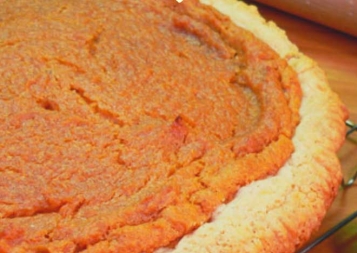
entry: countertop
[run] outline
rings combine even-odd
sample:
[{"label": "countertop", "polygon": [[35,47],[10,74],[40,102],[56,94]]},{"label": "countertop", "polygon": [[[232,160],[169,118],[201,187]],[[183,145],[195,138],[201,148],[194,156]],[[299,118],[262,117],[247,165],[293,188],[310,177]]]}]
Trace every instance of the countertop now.
[{"label": "countertop", "polygon": [[[257,6],[261,14],[268,20],[272,20],[280,27],[285,30],[291,41],[297,45],[302,52],[314,59],[325,72],[331,87],[340,97],[347,107],[350,113],[350,119],[357,124],[357,38],[286,13],[257,3],[252,1],[245,1]],[[343,189],[341,188],[337,197],[327,214],[319,230],[314,235],[312,240],[325,232],[347,216],[357,211],[357,181],[351,187]],[[357,252],[357,218],[323,242],[309,251],[309,253],[353,253]],[[357,145],[347,140],[339,152],[339,156],[342,164],[344,174],[346,179],[350,178],[357,169]],[[353,133],[351,137],[357,141],[357,133]]]}]

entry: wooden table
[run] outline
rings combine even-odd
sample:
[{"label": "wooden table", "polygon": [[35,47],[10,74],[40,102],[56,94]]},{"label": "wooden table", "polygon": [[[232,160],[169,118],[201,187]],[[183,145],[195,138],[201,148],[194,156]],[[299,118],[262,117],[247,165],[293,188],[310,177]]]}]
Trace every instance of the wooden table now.
[{"label": "wooden table", "polygon": [[[325,70],[329,82],[333,90],[338,93],[350,112],[350,119],[357,124],[357,38],[347,35],[317,24],[254,2],[258,7],[260,12],[266,19],[271,20],[287,32],[288,37],[299,47],[301,51],[312,58],[319,63],[320,67]],[[357,183],[355,182],[353,186],[343,190],[341,189],[336,199],[321,226],[320,230],[315,233],[312,239],[317,237],[353,212],[357,211]],[[345,227],[311,250],[308,253],[353,253],[357,252],[357,218]],[[344,173],[346,178],[351,176],[357,169],[357,144],[346,141],[339,153]],[[357,140],[357,132],[351,136]],[[253,3],[251,0],[246,2]]]}]

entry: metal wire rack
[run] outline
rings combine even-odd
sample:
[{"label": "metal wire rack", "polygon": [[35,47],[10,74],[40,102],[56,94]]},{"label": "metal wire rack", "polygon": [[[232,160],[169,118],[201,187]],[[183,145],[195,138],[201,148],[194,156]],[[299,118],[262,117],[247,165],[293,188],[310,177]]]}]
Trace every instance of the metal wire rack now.
[{"label": "metal wire rack", "polygon": [[[309,244],[303,248],[298,251],[297,253],[306,253],[308,252],[334,234],[352,221],[357,218],[357,209],[356,211],[345,218],[337,224],[324,233]],[[346,121],[346,125],[348,128],[348,132],[347,130],[346,137],[347,141],[350,141],[357,145],[357,142],[351,138],[352,133],[357,132],[357,124],[354,124],[352,121],[348,120]],[[347,180],[345,178],[342,180],[341,187],[345,190],[349,187],[353,185],[357,180],[357,168],[356,166],[355,171],[353,176]]]}]

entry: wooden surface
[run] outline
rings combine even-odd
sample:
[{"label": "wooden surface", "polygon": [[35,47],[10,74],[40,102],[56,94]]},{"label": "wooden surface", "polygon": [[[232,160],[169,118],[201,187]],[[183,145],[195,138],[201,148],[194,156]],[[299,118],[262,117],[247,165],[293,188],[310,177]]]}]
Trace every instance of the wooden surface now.
[{"label": "wooden surface", "polygon": [[357,0],[288,0],[254,0],[257,2],[265,4],[287,12],[292,13],[296,15],[336,29],[341,30],[352,35],[357,36]]},{"label": "wooden surface", "polygon": [[[338,93],[350,112],[350,119],[357,124],[357,38],[336,31],[331,29],[282,12],[260,4],[254,3],[258,7],[261,14],[268,20],[272,20],[279,26],[286,31],[289,38],[293,42],[299,47],[301,51],[312,58],[319,63],[320,67],[325,70],[329,82],[333,90]],[[313,239],[325,232],[350,214],[357,211],[357,182],[354,185],[346,189],[340,190],[339,194],[328,213],[319,231],[316,232]],[[310,250],[309,253],[357,253],[357,218],[345,227],[332,236],[327,240]],[[353,172],[357,170],[357,144],[346,141],[339,154],[346,179],[352,176]],[[357,132],[351,136],[357,141]],[[253,3],[251,0],[246,2]]]}]

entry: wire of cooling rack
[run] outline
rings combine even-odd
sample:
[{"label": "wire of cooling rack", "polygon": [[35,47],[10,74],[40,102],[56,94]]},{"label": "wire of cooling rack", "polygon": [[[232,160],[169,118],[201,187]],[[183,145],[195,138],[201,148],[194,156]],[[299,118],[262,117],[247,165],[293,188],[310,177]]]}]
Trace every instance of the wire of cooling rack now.
[{"label": "wire of cooling rack", "polygon": [[[347,127],[349,127],[349,131],[348,129],[346,136],[348,140],[353,132],[357,132],[357,124],[354,124],[352,121],[348,120],[346,122]],[[346,188],[347,187],[351,186],[357,179],[357,167],[354,169],[356,169],[355,174],[348,180],[346,182],[345,178],[342,183],[342,187]],[[357,142],[352,139],[349,140],[355,143],[357,146]]]},{"label": "wire of cooling rack", "polygon": [[306,253],[319,244],[328,238],[339,230],[343,227],[345,226],[357,217],[357,211],[356,211],[341,221],[333,227],[326,232],[311,243],[299,251],[297,252],[300,253]]},{"label": "wire of cooling rack", "polygon": [[[331,236],[339,230],[345,226],[353,220],[357,218],[357,209],[355,212],[351,214],[347,217],[334,226],[312,242],[303,248],[298,251],[297,253],[306,253],[308,252],[316,246]],[[347,188],[353,185],[357,180],[357,167],[354,169],[356,169],[355,173],[351,178],[347,180],[343,179],[341,185],[343,189]],[[355,132],[357,132],[357,124],[354,124],[352,121],[348,120],[346,122],[346,126],[349,128],[346,134],[346,138],[349,139],[351,134]],[[357,145],[357,142],[353,141],[356,145]]]}]

